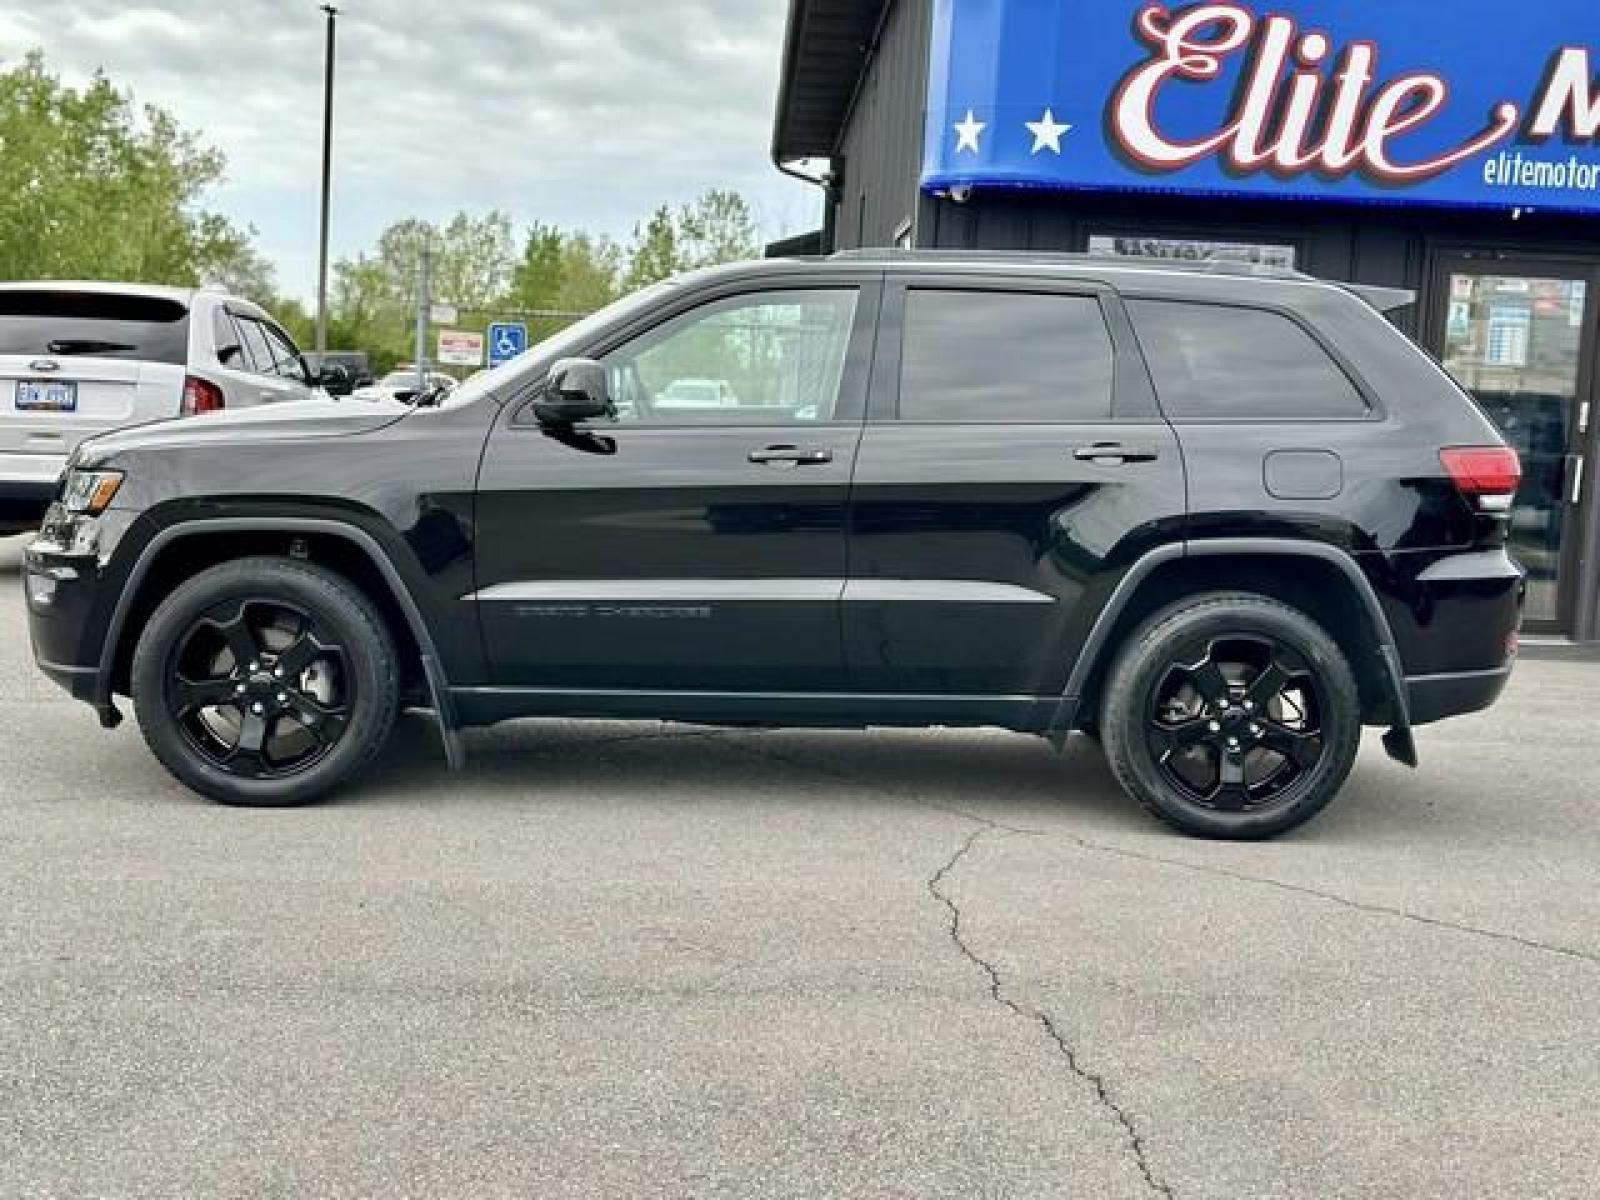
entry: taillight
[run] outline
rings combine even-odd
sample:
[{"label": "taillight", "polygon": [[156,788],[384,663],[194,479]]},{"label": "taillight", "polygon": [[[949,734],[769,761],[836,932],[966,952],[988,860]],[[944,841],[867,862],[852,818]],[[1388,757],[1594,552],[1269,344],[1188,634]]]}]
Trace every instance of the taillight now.
[{"label": "taillight", "polygon": [[1440,452],[1441,462],[1460,492],[1484,511],[1508,512],[1522,481],[1522,467],[1516,451],[1507,446],[1446,448]]},{"label": "taillight", "polygon": [[221,411],[226,408],[225,395],[217,385],[189,375],[184,384],[181,412],[186,416],[196,415]]}]

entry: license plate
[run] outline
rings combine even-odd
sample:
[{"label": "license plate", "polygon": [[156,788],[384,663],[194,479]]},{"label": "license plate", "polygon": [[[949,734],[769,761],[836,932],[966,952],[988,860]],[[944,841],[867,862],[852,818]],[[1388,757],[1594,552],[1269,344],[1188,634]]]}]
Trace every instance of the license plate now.
[{"label": "license plate", "polygon": [[77,382],[51,381],[18,381],[16,385],[15,404],[17,410],[69,412],[75,411],[77,407]]}]

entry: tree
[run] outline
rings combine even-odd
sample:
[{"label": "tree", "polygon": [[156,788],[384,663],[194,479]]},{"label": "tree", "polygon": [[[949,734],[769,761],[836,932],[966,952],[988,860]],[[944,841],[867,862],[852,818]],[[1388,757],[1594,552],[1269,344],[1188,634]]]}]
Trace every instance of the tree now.
[{"label": "tree", "polygon": [[250,247],[250,235],[200,204],[205,192],[223,178],[224,159],[155,106],[139,110],[101,74],[80,91],[63,85],[36,51],[0,79],[0,273],[7,278],[94,278],[193,286],[211,278],[243,277],[270,286],[271,272]]},{"label": "tree", "polygon": [[[537,222],[530,230],[523,256],[514,273],[507,307],[523,312],[589,313],[605,306],[618,297],[623,256],[616,244],[606,238],[567,232]],[[543,317],[530,320],[530,334],[535,338],[545,336],[571,322],[569,317]]]},{"label": "tree", "polygon": [[625,281],[630,291],[670,277],[682,272],[755,257],[760,253],[759,232],[748,204],[738,192],[712,189],[674,212],[669,206],[659,207],[642,227],[636,227]]},{"label": "tree", "polygon": [[694,203],[681,209],[678,218],[678,239],[680,253],[690,268],[706,267],[758,257],[761,249],[758,230],[747,201],[737,192],[726,190],[709,190]]},{"label": "tree", "polygon": [[632,291],[666,279],[688,268],[679,248],[677,224],[669,207],[663,205],[655,211],[643,227],[636,227],[625,282],[626,290]]}]

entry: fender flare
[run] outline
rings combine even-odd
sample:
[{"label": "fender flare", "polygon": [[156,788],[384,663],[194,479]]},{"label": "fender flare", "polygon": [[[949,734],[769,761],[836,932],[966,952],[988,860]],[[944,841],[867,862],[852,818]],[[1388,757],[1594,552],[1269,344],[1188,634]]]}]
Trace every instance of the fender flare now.
[{"label": "fender flare", "polygon": [[260,532],[320,534],[344,539],[362,552],[379,571],[420,650],[423,671],[451,770],[465,765],[465,754],[448,679],[427,622],[387,551],[374,536],[353,523],[326,518],[264,517],[191,518],[163,528],[143,547],[122,588],[108,625],[102,648],[95,706],[109,725],[121,722],[111,694],[116,659],[132,605],[161,552],[168,546],[187,537],[216,533]]},{"label": "fender flare", "polygon": [[1371,582],[1349,552],[1326,543],[1293,539],[1248,537],[1208,539],[1156,547],[1137,560],[1122,578],[1093,625],[1072,672],[1047,734],[1061,748],[1077,723],[1081,703],[1090,678],[1105,657],[1113,629],[1139,588],[1161,566],[1174,560],[1232,556],[1312,558],[1334,566],[1353,588],[1377,636],[1383,687],[1396,719],[1382,741],[1390,756],[1412,768],[1418,765],[1407,691],[1398,644]]}]

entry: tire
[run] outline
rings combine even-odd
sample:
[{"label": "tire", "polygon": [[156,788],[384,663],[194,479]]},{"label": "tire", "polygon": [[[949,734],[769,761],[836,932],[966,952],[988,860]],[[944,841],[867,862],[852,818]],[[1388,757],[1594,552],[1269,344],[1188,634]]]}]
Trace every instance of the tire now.
[{"label": "tire", "polygon": [[1119,783],[1153,815],[1182,832],[1206,838],[1249,840],[1269,838],[1304,824],[1325,808],[1346,782],[1359,749],[1362,721],[1358,687],[1346,657],[1322,627],[1298,610],[1254,593],[1216,593],[1187,598],[1150,618],[1124,645],[1109,675],[1101,709],[1100,727],[1108,760]]},{"label": "tire", "polygon": [[386,745],[399,709],[400,665],[392,636],[371,603],[347,579],[319,567],[290,559],[258,557],[238,560],[207,570],[184,583],[155,610],[136,645],[131,674],[135,713],[149,749],[175,778],[197,793],[229,806],[286,807],[309,804],[325,797],[367,767]]}]

